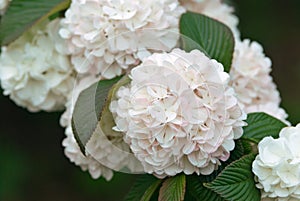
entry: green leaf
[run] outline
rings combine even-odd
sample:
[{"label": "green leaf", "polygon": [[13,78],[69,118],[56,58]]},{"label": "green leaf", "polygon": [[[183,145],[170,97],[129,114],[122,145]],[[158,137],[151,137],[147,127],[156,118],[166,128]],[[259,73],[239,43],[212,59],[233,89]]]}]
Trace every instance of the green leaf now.
[{"label": "green leaf", "polygon": [[193,175],[187,176],[187,193],[193,196],[196,200],[203,201],[220,201],[225,200],[221,197],[215,192],[203,186],[203,183],[208,183],[213,181],[220,173],[223,170],[230,164],[235,161],[240,159],[245,153],[244,147],[244,143],[240,140],[236,140],[235,143],[235,148],[234,150],[230,152],[230,157],[227,161],[223,162],[219,168],[211,174],[209,175]]},{"label": "green leaf", "polygon": [[152,175],[141,175],[136,181],[130,191],[128,195],[126,196],[125,201],[149,201],[151,198],[153,194],[160,185],[162,181],[158,179]]},{"label": "green leaf", "polygon": [[222,197],[227,200],[232,200],[255,201],[260,201],[260,192],[255,186],[254,176],[252,172],[252,163],[255,157],[255,154],[249,154],[236,161],[232,163],[223,170],[215,180],[209,183],[205,183],[204,186],[212,190],[217,193]]},{"label": "green leaf", "polygon": [[188,13],[183,14],[180,20],[180,32],[182,35],[182,45],[184,50],[189,51],[194,49],[198,49],[204,53],[209,57],[215,59],[221,63],[222,63],[226,72],[229,72],[233,56],[234,46],[234,38],[232,33],[230,29],[225,25],[220,22],[203,15],[190,12],[186,12]]},{"label": "green leaf", "polygon": [[85,154],[85,147],[87,143],[93,134],[95,130],[100,119],[102,109],[105,106],[109,91],[114,84],[121,78],[119,77],[109,80],[103,80],[96,83],[91,86],[85,90],[81,92],[76,102],[72,118],[72,126],[73,132],[83,154]]},{"label": "green leaf", "polygon": [[149,201],[156,190],[161,184],[162,182],[162,180],[158,180],[152,184],[145,192],[141,199],[141,201]]},{"label": "green leaf", "polygon": [[223,201],[224,199],[218,194],[212,190],[207,188],[204,186],[203,185],[203,180],[204,176],[192,175],[188,176],[187,177],[187,193],[193,196],[196,201]]},{"label": "green leaf", "polygon": [[64,10],[69,7],[71,0],[13,0],[7,10],[4,16],[2,17],[0,25],[0,44],[5,45],[13,41],[23,34],[24,32],[35,24],[43,20],[60,11]]},{"label": "green leaf", "polygon": [[182,201],[184,200],[186,184],[186,178],[184,174],[180,174],[173,177],[171,177],[165,180],[160,189],[158,201]]},{"label": "green leaf", "polygon": [[267,136],[271,136],[275,138],[279,138],[279,133],[281,129],[287,126],[286,124],[285,124],[281,121],[267,114],[263,113],[249,113],[246,121],[248,124],[244,129],[244,133],[242,137],[243,139],[247,139],[254,142],[258,143],[261,139]]}]

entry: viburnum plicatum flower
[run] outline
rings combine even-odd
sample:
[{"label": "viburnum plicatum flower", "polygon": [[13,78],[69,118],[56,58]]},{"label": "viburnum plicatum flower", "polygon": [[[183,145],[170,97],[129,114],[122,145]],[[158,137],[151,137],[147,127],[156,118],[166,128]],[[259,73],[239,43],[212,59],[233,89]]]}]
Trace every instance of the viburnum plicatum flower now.
[{"label": "viburnum plicatum flower", "polygon": [[10,2],[11,1],[13,0],[0,0],[0,15],[3,15],[5,12]]},{"label": "viburnum plicatum flower", "polygon": [[77,81],[74,86],[73,90],[70,90],[69,97],[66,107],[67,108],[60,120],[61,126],[66,127],[65,131],[66,137],[63,141],[63,146],[65,147],[64,152],[66,156],[70,159],[70,161],[81,167],[82,170],[84,171],[88,170],[92,178],[96,179],[102,176],[107,180],[111,179],[113,175],[113,171],[106,167],[101,164],[89,154],[86,156],[83,155],[75,139],[72,129],[71,124],[71,120],[76,100],[81,92],[88,87],[99,80],[99,78],[92,76],[88,76],[75,80]]},{"label": "viburnum plicatum flower", "polygon": [[63,109],[67,99],[67,95],[73,86],[74,80],[74,73],[68,55],[63,54],[56,49],[56,35],[58,35],[57,25],[59,25],[59,19],[58,19],[48,23],[48,21],[35,26],[15,41],[11,43],[6,47],[2,47],[2,52],[0,58],[0,76],[2,88],[4,89],[4,95],[9,95],[12,100],[18,105],[24,107],[33,112],[41,110],[50,111],[59,110]]},{"label": "viburnum plicatum flower", "polygon": [[237,16],[234,15],[234,8],[222,2],[222,0],[180,0],[181,4],[189,11],[202,14],[212,18],[219,21],[223,23],[229,27],[237,40],[240,36],[240,34],[237,26],[239,21]]},{"label": "viburnum plicatum flower", "polygon": [[278,91],[271,75],[270,76],[271,68],[271,60],[263,54],[263,49],[261,45],[256,42],[251,42],[247,39],[243,40],[245,41],[239,42],[237,41],[234,53],[232,65],[230,72],[231,79],[230,84],[235,90],[238,98],[240,102],[244,107],[245,112],[249,113],[252,112],[265,112],[281,120],[286,122],[287,114],[283,109],[279,107],[281,99]]},{"label": "viburnum plicatum flower", "polygon": [[116,100],[111,103],[110,109],[114,116],[116,125],[114,130],[124,133],[124,140],[129,144],[132,151],[141,162],[146,173],[155,173],[157,176],[174,175],[181,172],[188,174],[194,173],[207,175],[212,173],[219,166],[221,161],[225,161],[230,157],[230,152],[235,146],[234,140],[242,136],[242,126],[246,126],[243,121],[246,117],[245,113],[240,108],[233,89],[228,86],[229,76],[223,69],[222,65],[215,60],[211,60],[198,50],[187,53],[179,49],[175,49],[170,53],[156,53],[144,60],[141,65],[133,69],[130,74],[131,82],[128,86],[123,86],[118,90]]},{"label": "viburnum plicatum flower", "polygon": [[262,197],[266,199],[263,200],[269,200],[265,198],[271,198],[274,200],[283,201],[296,200],[300,200],[300,129],[300,123],[295,127],[289,127],[283,128],[280,132],[278,139],[273,139],[273,137],[265,137],[258,145],[259,153],[254,161],[252,166],[252,170],[256,176],[256,180],[258,181],[257,187],[262,190]]},{"label": "viburnum plicatum flower", "polygon": [[72,62],[79,73],[101,74],[105,78],[110,79],[121,74],[127,69],[138,64],[141,59],[155,51],[165,50],[166,51],[171,50],[177,43],[179,37],[178,30],[179,19],[184,10],[176,0],[80,0],[73,0],[70,7],[66,12],[63,22],[63,27],[60,31],[61,36],[67,40],[69,50],[72,55]]}]

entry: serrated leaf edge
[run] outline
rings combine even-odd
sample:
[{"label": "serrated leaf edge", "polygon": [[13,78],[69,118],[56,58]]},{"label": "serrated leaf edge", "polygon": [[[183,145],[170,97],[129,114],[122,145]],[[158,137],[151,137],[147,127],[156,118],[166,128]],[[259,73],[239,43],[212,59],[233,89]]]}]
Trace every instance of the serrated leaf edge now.
[{"label": "serrated leaf edge", "polygon": [[220,196],[225,199],[222,195],[223,194],[216,191],[215,190],[211,185],[213,185],[212,183],[220,176],[224,173],[224,171],[228,169],[228,167],[229,169],[231,165],[233,165],[241,160],[246,159],[244,158],[252,156],[254,159],[252,161],[255,159],[256,154],[252,153],[245,155],[239,159],[234,161],[224,168],[219,174],[212,182],[208,183],[203,183],[203,186],[211,190],[216,193]]}]

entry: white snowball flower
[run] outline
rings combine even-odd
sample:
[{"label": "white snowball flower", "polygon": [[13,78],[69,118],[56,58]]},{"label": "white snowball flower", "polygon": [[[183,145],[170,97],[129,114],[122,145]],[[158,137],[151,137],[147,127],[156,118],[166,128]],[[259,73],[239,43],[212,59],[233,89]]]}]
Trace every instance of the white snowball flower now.
[{"label": "white snowball flower", "polygon": [[230,74],[231,79],[230,84],[235,90],[237,94],[239,100],[245,108],[244,109],[246,113],[255,112],[265,112],[280,119],[281,120],[286,122],[287,115],[283,109],[279,107],[280,101],[280,96],[272,77],[270,74],[271,70],[271,60],[264,55],[262,46],[256,42],[250,43],[250,40],[246,39],[244,41],[236,43]]},{"label": "white snowball flower", "polygon": [[234,8],[224,3],[222,3],[222,0],[180,0],[181,4],[189,11],[202,14],[212,18],[221,22],[228,26],[231,30],[236,39],[239,39],[240,35],[239,31],[237,26],[239,21],[237,17],[233,14],[234,10]]},{"label": "white snowball flower", "polygon": [[59,18],[49,23],[44,23],[34,27],[8,46],[6,47],[2,47],[2,52],[0,58],[0,76],[2,88],[4,89],[4,95],[9,95],[12,100],[18,105],[26,108],[30,111],[34,112],[42,110],[48,111],[61,110],[66,102],[67,98],[67,95],[72,88],[74,80],[74,73],[68,56],[60,53],[56,50],[55,45],[56,41],[54,37],[58,30],[53,29],[59,22]]},{"label": "white snowball flower", "polygon": [[215,60],[211,60],[198,50],[187,53],[179,49],[175,49],[170,53],[154,54],[144,60],[142,64],[131,71],[131,83],[127,86],[121,87],[117,93],[117,99],[111,103],[110,108],[114,116],[116,125],[113,129],[124,133],[124,140],[129,144],[132,151],[141,162],[146,173],[154,173],[158,176],[173,175],[182,172],[189,174],[195,173],[209,175],[220,165],[220,161],[225,161],[229,158],[230,152],[235,146],[234,139],[241,137],[246,116],[239,106],[233,89],[228,86],[229,75],[223,71],[223,66]]},{"label": "white snowball flower", "polygon": [[78,81],[75,84],[74,89],[69,92],[69,100],[66,105],[66,110],[62,116],[60,120],[60,124],[64,127],[66,127],[65,133],[67,137],[64,139],[62,144],[65,148],[64,152],[66,156],[70,159],[70,161],[81,167],[82,170],[84,171],[88,170],[92,178],[96,179],[102,176],[107,180],[111,180],[113,175],[113,171],[106,167],[102,165],[90,155],[84,156],[81,151],[75,139],[72,129],[71,124],[71,120],[75,104],[78,97],[81,92],[82,91],[87,88],[92,84],[99,80],[99,78],[91,76],[87,76],[89,77],[84,77],[76,80]]},{"label": "white snowball flower", "polygon": [[176,0],[80,0],[73,0],[70,8],[66,11],[65,18],[62,23],[64,27],[60,31],[61,36],[67,40],[69,50],[72,55],[72,62],[79,73],[101,74],[105,78],[110,79],[121,74],[127,69],[138,64],[140,60],[154,51],[164,50],[168,51],[176,45],[179,37],[178,28],[179,19],[184,10]]},{"label": "white snowball flower", "polygon": [[256,178],[258,181],[257,187],[262,190],[262,196],[263,200],[276,200],[281,201],[300,200],[300,129],[300,123],[295,127],[289,127],[283,128],[280,132],[278,140],[271,137],[267,137],[262,140],[258,145],[259,153],[254,161],[252,166],[252,170],[256,176]]},{"label": "white snowball flower", "polygon": [[10,2],[11,1],[13,0],[0,0],[0,16],[4,14]]}]

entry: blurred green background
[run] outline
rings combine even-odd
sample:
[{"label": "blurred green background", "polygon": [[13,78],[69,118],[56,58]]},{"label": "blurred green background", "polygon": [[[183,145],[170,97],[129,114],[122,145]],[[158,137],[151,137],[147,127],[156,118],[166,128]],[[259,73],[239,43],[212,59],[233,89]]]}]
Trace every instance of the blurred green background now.
[{"label": "blurred green background", "polygon": [[[64,155],[61,143],[64,136],[64,130],[58,125],[60,113],[39,113],[33,114],[17,106],[7,97],[0,95],[1,112],[0,131],[0,201],[118,201],[122,199],[135,179],[135,175],[116,174],[111,182],[107,182],[103,179],[93,180],[87,172],[83,172],[69,161]],[[294,124],[300,121],[300,67],[300,0],[288,0],[284,1],[274,0],[236,0],[231,2],[236,8],[236,13],[240,19],[239,25],[243,38],[249,38],[262,44],[266,54],[273,60],[273,70],[272,74],[283,99],[282,105],[290,115],[289,120]]]}]

